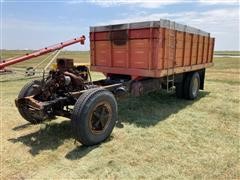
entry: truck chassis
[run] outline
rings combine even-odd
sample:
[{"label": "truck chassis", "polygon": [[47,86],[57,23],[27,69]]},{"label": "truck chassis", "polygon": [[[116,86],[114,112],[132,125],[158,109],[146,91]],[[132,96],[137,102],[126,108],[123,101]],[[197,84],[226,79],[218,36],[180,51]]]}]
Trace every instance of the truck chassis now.
[{"label": "truck chassis", "polygon": [[[139,96],[153,91],[157,91],[162,89],[166,89],[167,85],[167,81],[165,77],[161,78],[147,78],[145,77],[132,80],[130,76],[114,74],[108,75],[106,79],[95,81],[90,81],[90,74],[88,68],[85,66],[74,66],[72,59],[57,59],[57,69],[50,71],[48,76],[41,80],[35,80],[26,84],[20,92],[15,102],[21,116],[32,124],[37,124],[42,122],[45,120],[53,120],[57,116],[62,116],[71,119],[72,128],[76,139],[83,144],[88,146],[100,143],[106,139],[111,133],[116,123],[119,122],[117,111],[117,99],[130,95],[133,96]],[[175,79],[176,94],[179,98],[192,99],[198,98],[199,89],[203,89],[205,69],[189,72],[176,75]]]}]

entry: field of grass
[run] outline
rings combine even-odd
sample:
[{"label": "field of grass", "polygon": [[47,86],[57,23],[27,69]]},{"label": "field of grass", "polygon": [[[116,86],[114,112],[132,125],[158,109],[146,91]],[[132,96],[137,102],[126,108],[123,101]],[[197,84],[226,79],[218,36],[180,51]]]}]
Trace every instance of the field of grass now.
[{"label": "field of grass", "polygon": [[240,51],[216,51],[215,50],[214,55],[224,55],[229,56],[227,55],[234,56],[240,56]]},{"label": "field of grass", "polygon": [[[205,90],[200,92],[200,97],[194,101],[190,101],[178,99],[172,94],[167,94],[163,92],[157,92],[137,98],[132,97],[119,102],[119,116],[123,123],[123,128],[115,128],[110,138],[105,142],[99,145],[91,147],[84,147],[73,139],[71,131],[70,121],[64,118],[38,125],[32,125],[26,122],[18,113],[14,104],[14,100],[21,88],[28,80],[1,82],[1,98],[0,102],[1,122],[1,175],[2,179],[72,179],[146,179],[236,179],[240,179],[239,144],[240,132],[239,128],[240,106],[240,58],[214,58],[215,67],[207,69],[205,85]],[[82,57],[87,61],[88,53],[79,56],[71,53],[70,57]],[[94,73],[94,79],[99,78],[100,74]]]}]

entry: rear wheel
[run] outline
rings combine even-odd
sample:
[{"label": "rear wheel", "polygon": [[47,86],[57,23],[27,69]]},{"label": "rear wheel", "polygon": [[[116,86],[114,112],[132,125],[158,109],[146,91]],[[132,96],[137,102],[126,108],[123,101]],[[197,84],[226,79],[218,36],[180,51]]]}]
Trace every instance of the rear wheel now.
[{"label": "rear wheel", "polygon": [[197,72],[193,72],[195,73],[188,74],[185,80],[184,85],[184,96],[186,99],[190,99],[191,100],[196,99],[199,93],[200,81],[199,73]]},{"label": "rear wheel", "polygon": [[100,143],[109,137],[116,123],[117,119],[117,103],[114,96],[111,92],[101,88],[91,89],[89,90],[79,97],[74,107],[71,123],[76,139],[84,145],[88,146],[93,145]]},{"label": "rear wheel", "polygon": [[[33,124],[37,124],[42,122],[44,119],[45,118],[41,116],[32,112],[30,108],[26,105],[20,105],[17,107],[20,114],[24,119]],[[29,96],[35,95],[39,92],[38,88],[34,87],[35,86],[39,86],[41,85],[41,81],[40,80],[36,80],[31,82],[30,82],[25,85],[21,90],[18,96],[18,99],[23,98]]]},{"label": "rear wheel", "polygon": [[177,98],[183,98],[184,96],[183,82],[179,83],[177,83],[175,84],[176,90],[176,94]]}]

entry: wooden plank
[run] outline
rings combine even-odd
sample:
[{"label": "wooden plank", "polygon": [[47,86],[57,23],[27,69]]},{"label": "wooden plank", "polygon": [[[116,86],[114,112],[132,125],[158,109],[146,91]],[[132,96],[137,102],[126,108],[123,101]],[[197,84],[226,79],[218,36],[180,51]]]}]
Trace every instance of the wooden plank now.
[{"label": "wooden plank", "polygon": [[[110,51],[109,49],[110,56],[110,60],[109,64],[110,62],[109,66],[112,67],[113,67],[113,54],[112,56],[113,52],[112,54],[113,48],[113,44],[112,46],[113,41],[110,41]],[[111,31],[109,32],[110,34],[111,37]]]},{"label": "wooden plank", "polygon": [[190,42],[190,65],[192,68],[192,56],[193,42],[193,34],[190,34],[191,39]]},{"label": "wooden plank", "polygon": [[[155,71],[154,70],[150,71],[145,69],[131,68],[128,69],[124,68],[112,67],[112,68],[101,66],[92,66],[89,68],[93,71],[103,72],[107,73],[120,74],[124,74],[134,76],[149,77],[153,77],[158,78],[167,76],[167,69]],[[178,67],[174,68],[174,73],[177,74],[188,72],[192,71],[209,67],[213,66],[213,63],[207,63],[205,64],[194,65],[191,67],[192,66]],[[170,68],[170,72],[173,72],[172,69],[173,68]],[[170,73],[169,75],[171,75]]]},{"label": "wooden plank", "polygon": [[199,46],[199,33],[197,36],[197,46],[196,59],[196,64],[198,64],[198,60]]},{"label": "wooden plank", "polygon": [[203,37],[203,41],[202,50],[201,54],[202,54],[201,64],[203,64],[204,57],[204,53],[205,41],[205,37]]},{"label": "wooden plank", "polygon": [[131,55],[129,54],[131,53],[130,49],[130,45],[131,41],[129,37],[130,35],[130,31],[128,27],[127,32],[128,37],[127,42],[127,53],[126,64],[126,68],[129,68],[129,63]]},{"label": "wooden plank", "polygon": [[153,42],[152,37],[153,29],[151,26],[149,29],[150,36],[149,34],[149,48],[148,46],[149,50],[148,53],[149,51],[148,65],[148,70],[152,69],[151,68],[152,62],[151,64],[152,60],[152,56],[153,50],[152,51],[153,47]]},{"label": "wooden plank", "polygon": [[174,57],[173,64],[173,69],[176,65],[176,55],[177,51],[176,53],[177,49],[177,32],[178,31],[174,30],[174,55],[173,59]]},{"label": "wooden plank", "polygon": [[95,36],[95,32],[91,32],[93,33],[93,65],[96,65],[96,45]]},{"label": "wooden plank", "polygon": [[183,51],[182,62],[182,66],[184,66],[185,53],[185,49],[186,37],[186,32],[184,32],[183,41],[183,49],[182,47]]},{"label": "wooden plank", "polygon": [[156,67],[155,65],[155,70],[157,70],[159,65],[159,50],[160,36],[160,32],[161,32],[160,28],[158,28],[158,32],[157,43],[156,42],[157,46],[154,48],[156,48],[155,51],[156,51],[156,55],[155,59],[156,63],[155,62]]},{"label": "wooden plank", "polygon": [[[205,64],[194,65],[190,66],[180,67],[175,68],[174,71],[175,74],[179,74],[181,73],[193,71],[202,69],[213,66],[213,63],[207,63]],[[155,74],[159,77],[163,77],[167,76],[167,70],[163,70],[159,72],[161,73],[159,74]],[[170,73],[169,75],[171,75]]]},{"label": "wooden plank", "polygon": [[206,54],[207,57],[206,62],[209,62],[209,47],[210,41],[210,37],[208,35],[208,39],[207,52],[207,56]]},{"label": "wooden plank", "polygon": [[212,43],[213,41],[212,48],[212,53],[211,62],[213,62],[214,49],[215,43],[215,38],[213,38],[213,39]]},{"label": "wooden plank", "polygon": [[166,48],[166,28],[164,28],[163,33],[163,38],[164,36],[163,41],[163,56],[162,65],[162,69],[166,68],[165,67],[166,53],[165,54]]}]

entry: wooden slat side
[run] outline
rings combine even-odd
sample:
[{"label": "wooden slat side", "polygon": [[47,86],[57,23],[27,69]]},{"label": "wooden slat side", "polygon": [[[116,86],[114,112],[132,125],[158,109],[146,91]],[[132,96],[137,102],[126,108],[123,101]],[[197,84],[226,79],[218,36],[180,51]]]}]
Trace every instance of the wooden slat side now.
[{"label": "wooden slat side", "polygon": [[190,34],[190,66],[192,66],[192,61],[193,61],[192,57],[193,45],[193,34]]},{"label": "wooden slat side", "polygon": [[167,29],[165,27],[163,30],[163,38],[164,36],[163,41],[163,56],[162,65],[162,69],[166,68],[165,67],[166,55],[166,43],[167,45],[166,40],[166,36],[167,32],[166,34]]},{"label": "wooden slat side", "polygon": [[196,59],[196,64],[198,64],[198,60],[199,48],[199,36],[201,35],[197,35],[197,46]]},{"label": "wooden slat side", "polygon": [[205,41],[205,37],[203,37],[202,50],[201,55],[202,59],[201,60],[201,64],[203,64],[204,57],[204,53]]},{"label": "wooden slat side", "polygon": [[182,57],[182,65],[180,66],[184,66],[184,62],[185,52],[185,46],[186,36],[186,32],[184,32],[183,39],[183,50],[182,54],[183,52]]}]

